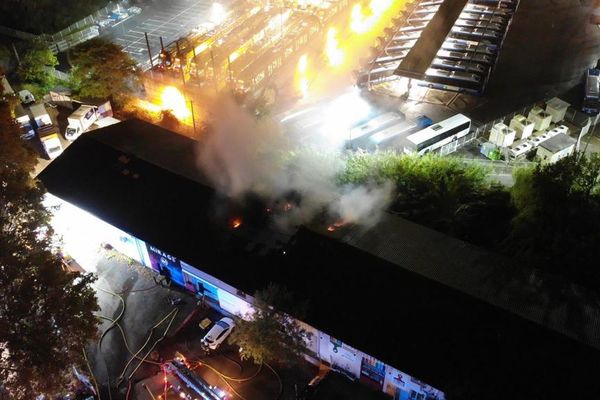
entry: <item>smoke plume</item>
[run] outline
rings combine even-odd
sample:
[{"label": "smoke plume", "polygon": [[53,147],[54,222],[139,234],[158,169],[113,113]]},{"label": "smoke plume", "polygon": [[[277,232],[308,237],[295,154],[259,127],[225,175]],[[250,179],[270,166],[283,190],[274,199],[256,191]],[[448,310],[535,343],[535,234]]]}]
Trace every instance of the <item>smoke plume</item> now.
[{"label": "smoke plume", "polygon": [[383,211],[391,201],[392,184],[361,186],[340,186],[336,179],[346,166],[340,149],[315,149],[293,143],[286,139],[278,124],[269,119],[258,120],[229,98],[218,99],[212,119],[213,129],[198,145],[198,164],[204,174],[220,192],[234,198],[239,198],[248,192],[253,192],[271,201],[275,201],[292,193],[299,195],[300,200],[286,212],[278,215],[276,222],[281,229],[293,228],[310,221],[325,211],[331,218],[347,223],[352,223],[369,227],[376,224]]}]

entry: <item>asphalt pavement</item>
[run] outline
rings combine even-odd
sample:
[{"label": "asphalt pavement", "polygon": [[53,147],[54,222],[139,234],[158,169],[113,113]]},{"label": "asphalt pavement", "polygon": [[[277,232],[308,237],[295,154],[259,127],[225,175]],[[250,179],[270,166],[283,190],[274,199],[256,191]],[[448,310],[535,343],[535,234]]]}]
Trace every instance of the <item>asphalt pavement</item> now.
[{"label": "asphalt pavement", "polygon": [[[177,39],[185,36],[194,28],[198,27],[201,23],[208,22],[211,16],[212,0],[153,0],[139,5],[143,12],[105,30],[102,35],[117,44],[121,45],[127,53],[145,69],[149,68],[149,57],[144,33],[148,34],[152,54],[155,58],[160,51],[160,38],[162,37],[165,46]],[[229,4],[229,0],[218,2],[225,7]]]}]

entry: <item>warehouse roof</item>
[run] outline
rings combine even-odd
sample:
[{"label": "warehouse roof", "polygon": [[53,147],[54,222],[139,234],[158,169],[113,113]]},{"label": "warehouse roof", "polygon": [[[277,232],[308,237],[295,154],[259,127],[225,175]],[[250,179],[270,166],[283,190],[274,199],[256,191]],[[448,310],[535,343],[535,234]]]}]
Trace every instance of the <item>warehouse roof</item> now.
[{"label": "warehouse roof", "polygon": [[574,146],[577,142],[577,140],[567,135],[561,133],[561,134],[556,135],[541,143],[539,146],[542,147],[552,153],[556,153],[561,151],[569,147]]},{"label": "warehouse roof", "polygon": [[[525,398],[546,398],[579,394],[594,398],[600,396],[600,382],[589,377],[589,371],[600,370],[599,351],[580,342],[598,346],[598,311],[590,294],[578,289],[562,291],[563,301],[555,299],[541,287],[528,285],[533,275],[524,272],[515,273],[512,263],[478,248],[389,214],[376,227],[366,230],[350,226],[329,234],[324,227],[301,228],[289,239],[270,228],[273,224],[261,212],[261,203],[240,204],[220,196],[204,183],[202,175],[196,169],[193,141],[147,123],[133,120],[114,125],[83,135],[45,169],[40,177],[51,193],[84,209],[123,230],[201,269],[248,294],[273,282],[285,285],[300,298],[308,300],[309,308],[305,321],[331,335],[437,388],[465,398],[506,398],[510,392]],[[245,222],[240,229],[231,229],[228,224],[230,216],[242,213]],[[279,240],[280,246],[269,246]],[[574,340],[555,331],[578,339]]]},{"label": "warehouse roof", "polygon": [[465,6],[468,0],[446,0],[440,5],[438,10],[424,29],[414,45],[395,71],[396,75],[417,79],[423,79],[426,72],[461,12]]}]

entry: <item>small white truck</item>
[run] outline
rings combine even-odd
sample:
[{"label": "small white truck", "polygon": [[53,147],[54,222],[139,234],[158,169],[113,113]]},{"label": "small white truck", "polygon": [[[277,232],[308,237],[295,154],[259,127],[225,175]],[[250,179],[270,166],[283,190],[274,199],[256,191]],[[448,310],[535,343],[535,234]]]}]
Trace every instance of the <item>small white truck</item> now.
[{"label": "small white truck", "polygon": [[65,133],[65,138],[69,140],[75,140],[84,132],[88,130],[92,124],[96,122],[98,118],[97,107],[88,105],[81,105],[78,109],[71,114],[67,119],[68,123]]},{"label": "small white truck", "polygon": [[59,156],[63,152],[63,148],[59,136],[59,131],[55,126],[50,124],[39,128],[37,132],[43,147],[49,159],[53,159]]},{"label": "small white truck", "polygon": [[94,124],[99,125],[102,120],[112,117],[112,108],[109,101],[105,101],[104,103],[97,103],[96,105],[84,104],[81,105],[67,118],[68,124],[65,134],[65,138],[72,141],[78,138],[83,133],[89,130]]},{"label": "small white truck", "polygon": [[31,118],[28,112],[19,104],[17,104],[14,109],[14,115],[15,121],[19,127],[21,132],[21,139],[26,140],[32,139],[35,135],[35,132],[32,126],[31,122]]}]

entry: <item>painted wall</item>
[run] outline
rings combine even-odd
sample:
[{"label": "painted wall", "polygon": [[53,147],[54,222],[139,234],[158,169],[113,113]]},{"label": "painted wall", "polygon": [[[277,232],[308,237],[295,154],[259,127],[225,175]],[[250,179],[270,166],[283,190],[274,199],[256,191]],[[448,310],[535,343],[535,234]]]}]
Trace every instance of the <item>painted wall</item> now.
[{"label": "painted wall", "polygon": [[[101,242],[109,243],[118,251],[161,274],[169,276],[173,281],[193,293],[201,292],[220,306],[225,311],[238,316],[247,317],[253,313],[253,298],[222,281],[185,262],[118,229],[82,210],[49,194],[47,206],[60,204],[62,212],[55,213],[52,224],[56,231],[64,237],[65,247],[73,248],[72,256],[86,268],[90,268],[90,261],[94,267],[97,259],[87,257],[89,252],[98,258],[98,247]],[[313,335],[305,341],[309,353],[348,375],[378,390],[382,390],[398,400],[442,400],[446,398],[442,392],[368,355],[301,321],[298,321],[303,328]],[[86,259],[80,261],[80,256]]]}]

